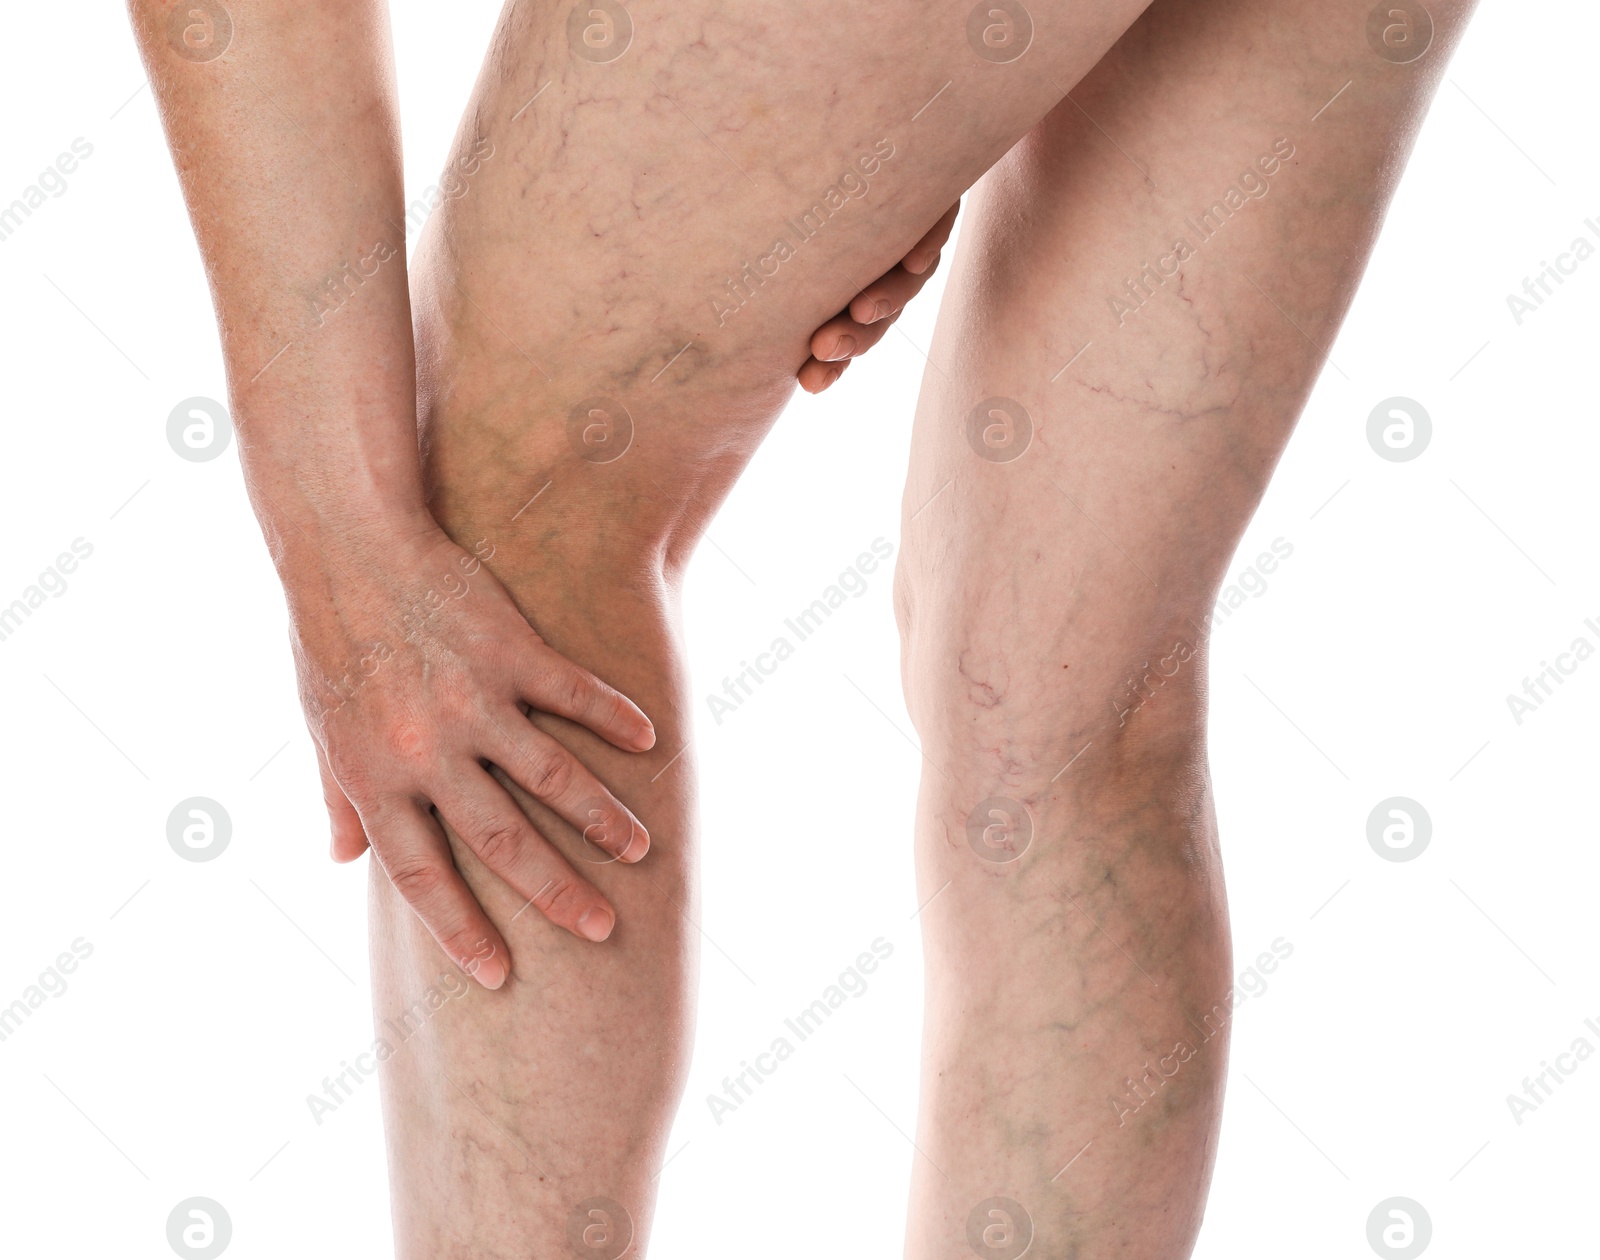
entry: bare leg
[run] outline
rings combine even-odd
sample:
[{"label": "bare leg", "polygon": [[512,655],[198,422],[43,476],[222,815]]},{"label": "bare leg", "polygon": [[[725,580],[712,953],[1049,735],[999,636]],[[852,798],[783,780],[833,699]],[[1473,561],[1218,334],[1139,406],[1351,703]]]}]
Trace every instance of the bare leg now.
[{"label": "bare leg", "polygon": [[[461,868],[506,932],[519,968],[506,990],[447,1005],[389,1061],[386,1088],[401,1255],[517,1255],[561,1244],[574,1218],[603,1249],[608,1225],[582,1206],[600,1196],[622,1209],[642,1251],[653,1181],[688,1050],[686,1008],[693,977],[692,754],[674,643],[678,575],[703,525],[781,405],[811,329],[915,240],[958,192],[1071,87],[1140,6],[1126,3],[1072,18],[1056,6],[1035,6],[1035,43],[1023,60],[1000,66],[971,51],[964,10],[923,13],[844,46],[845,7],[733,21],[696,5],[637,28],[621,60],[599,64],[573,54],[563,16],[509,11],[458,147],[461,193],[430,226],[415,284],[427,451],[436,512],[460,541],[495,547],[490,563],[552,644],[636,696],[655,719],[661,742],[648,758],[628,759],[549,721],[650,826],[656,847],[638,870],[601,868],[595,877],[620,910],[618,932],[597,952],[553,934],[457,845]],[[1196,458],[1232,461],[1236,486],[1210,499],[1176,477],[1167,496],[1209,533],[1189,568],[1169,548],[1159,597],[1129,598],[1126,620],[1158,651],[1161,629],[1199,606],[1305,394],[1314,355],[1257,317],[1254,291],[1224,274],[1209,297],[1254,355],[1248,408],[1223,370],[1196,389],[1192,364],[1153,374],[1167,340],[1141,330],[1113,360],[1133,383],[1120,406],[1153,435],[1138,471],[1154,482],[1167,454],[1151,406],[1221,416],[1192,441]],[[1053,806],[1114,830],[1142,816],[1146,831],[1122,836],[1123,876],[1142,878],[1197,939],[1217,921],[1197,712],[1172,699],[1167,716],[1107,742],[1094,787],[1051,789]],[[1297,208],[1326,215],[1317,263],[1337,274],[1304,276],[1290,309],[1327,328],[1354,282],[1345,250],[1366,245],[1373,207],[1330,192],[1335,162]],[[374,916],[379,1017],[411,1005],[437,966],[436,951],[381,881]],[[1042,314],[1063,325],[1062,263],[1035,285],[1029,271],[985,270],[982,302],[1010,304],[1031,334]],[[994,778],[993,749],[983,758],[914,693],[919,721],[963,799]],[[1054,211],[1040,218],[1059,240],[1052,261],[1086,257],[1090,238],[1130,260],[1153,248],[1120,217],[1107,220],[1076,195],[1086,229],[1065,240]],[[1122,687],[1120,623],[1082,615],[1061,662]],[[1147,970],[1195,1006],[1227,963],[1216,945],[1189,961],[1158,947]],[[1079,540],[1074,608],[1109,607],[1128,592],[1100,555],[1057,516],[1048,526]],[[1202,1184],[1218,1068],[1190,1072],[1190,1149],[1172,1175]],[[916,608],[936,585],[916,576],[909,556],[913,669],[948,677],[949,648],[974,628],[965,616],[919,646]],[[1022,1187],[1041,1152],[973,1127],[971,1152],[993,1149],[981,1181]],[[931,1030],[961,1065],[975,1044],[959,984],[946,993],[930,991]],[[918,1220],[942,1249],[946,1220],[965,1221],[967,1184],[950,1193],[919,1187]],[[1368,154],[1420,76],[1383,64],[1408,87],[1370,81]],[[1023,715],[1038,748],[1092,722],[1066,705]],[[1184,519],[1133,510],[1129,552],[1158,552]],[[1107,1175],[1093,1228],[1142,1200],[1125,1166]],[[932,1095],[930,1145],[959,1144],[960,1093]],[[1196,187],[1214,160],[1239,165],[1214,134],[1195,138],[1182,173]],[[932,943],[952,979],[980,976],[955,937]],[[583,845],[569,829],[527,802],[534,819],[578,861]],[[1264,117],[1321,89],[1276,81]],[[1029,1077],[1065,1115],[1078,1095],[1047,1074]],[[1148,1039],[1165,1033],[1160,1009],[1127,1007]],[[1003,525],[1039,504],[1019,491],[997,509]],[[1034,903],[1038,930],[1057,941],[1056,904]],[[1101,995],[1110,1022],[1083,1035],[1116,1034],[1119,990]],[[1325,22],[1335,42],[1358,16],[1344,4]],[[1106,483],[1061,471],[1063,486],[1104,495]],[[1293,50],[1273,67],[1314,80]],[[984,376],[1007,370],[991,335]],[[1174,7],[1189,34],[1204,35],[1195,10]],[[1084,892],[1081,869],[1061,870],[1065,892]],[[1029,1113],[1030,1142],[1059,1126]],[[951,815],[948,802],[924,799],[924,819]],[[952,326],[976,338],[974,305]],[[1132,945],[1139,923],[1106,926]],[[1349,161],[1368,182],[1381,161]],[[1206,80],[1185,61],[1169,77]],[[1037,666],[1037,650],[1016,657],[1019,672]],[[1017,337],[1022,355],[1039,352],[1037,337]],[[978,387],[973,358],[959,394]],[[818,90],[846,83],[849,100]],[[1235,4],[1235,20],[1265,17]]]},{"label": "bare leg", "polygon": [[1158,0],[1080,86],[975,191],[919,400],[897,584],[908,698],[926,758],[918,818],[918,862],[928,974],[921,1116],[907,1255],[922,1260],[966,1253],[1011,1260],[1031,1235],[1031,1256],[1188,1256],[1201,1219],[1220,1117],[1232,988],[1226,905],[1205,751],[1207,629],[1220,578],[1290,433],[1351,298],[1419,119],[1470,8],[1470,0],[1430,4],[1438,28],[1426,56],[1408,65],[1383,59],[1366,42],[1367,0]]},{"label": "bare leg", "polygon": [[[870,39],[841,37],[864,21],[858,6],[839,3],[729,13],[703,0],[659,10],[636,6],[630,46],[617,61],[595,62],[569,41],[567,13],[517,5],[506,11],[452,162],[451,192],[420,245],[413,286],[426,459],[434,512],[505,583],[549,643],[635,698],[656,724],[656,750],[629,758],[555,719],[536,719],[579,754],[651,830],[652,852],[638,867],[588,866],[573,830],[519,794],[534,821],[617,906],[616,932],[598,947],[553,930],[451,836],[459,867],[511,946],[515,974],[502,990],[453,999],[397,1028],[383,1074],[399,1254],[406,1257],[552,1255],[587,1225],[598,1256],[629,1230],[641,1255],[665,1139],[687,1064],[695,953],[693,754],[676,635],[679,577],[702,528],[785,400],[813,329],[914,243],[964,188],[1042,117],[1142,9],[1142,0],[1035,5],[1032,47],[1009,65],[980,57],[968,40],[968,3],[874,12]],[[374,878],[372,924],[378,1028],[425,996],[442,959],[386,880]]]}]

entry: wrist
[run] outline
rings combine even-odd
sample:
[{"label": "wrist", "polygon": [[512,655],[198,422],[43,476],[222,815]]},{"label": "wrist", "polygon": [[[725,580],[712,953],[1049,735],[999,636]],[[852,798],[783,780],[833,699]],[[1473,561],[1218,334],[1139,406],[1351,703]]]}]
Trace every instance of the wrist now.
[{"label": "wrist", "polygon": [[419,490],[407,492],[355,485],[346,489],[308,489],[303,485],[270,488],[255,482],[249,489],[275,567],[286,584],[299,573],[336,568],[359,571],[425,552],[444,539],[444,533],[427,508]]}]

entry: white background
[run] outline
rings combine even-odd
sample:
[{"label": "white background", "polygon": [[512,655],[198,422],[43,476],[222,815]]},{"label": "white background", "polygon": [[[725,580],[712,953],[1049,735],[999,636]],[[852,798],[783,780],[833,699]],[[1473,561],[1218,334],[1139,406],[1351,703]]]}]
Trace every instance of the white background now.
[{"label": "white background", "polygon": [[[1593,147],[1593,8],[1529,11],[1502,0],[1485,5],[1448,74],[1350,320],[1232,572],[1281,536],[1294,554],[1214,636],[1213,762],[1241,966],[1281,935],[1295,953],[1239,1012],[1218,1172],[1199,1256],[1367,1256],[1366,1215],[1393,1194],[1426,1206],[1438,1257],[1588,1254],[1600,1061],[1589,1061],[1518,1127],[1504,1098],[1600,1018],[1595,952],[1593,770],[1600,662],[1589,662],[1519,727],[1504,700],[1600,616],[1592,559],[1600,261],[1591,261],[1518,328],[1504,298],[1600,216]],[[236,456],[187,464],[166,445],[166,415],[180,398],[225,393],[207,292],[148,89],[119,5],[8,5],[1,89],[0,206],[81,135],[94,154],[0,249],[6,431],[0,604],[10,603],[78,536],[94,554],[0,649],[7,889],[0,915],[0,1005],[11,1002],[78,936],[95,952],[0,1048],[0,1251],[26,1257],[169,1257],[163,1222],[178,1200],[201,1194],[222,1202],[235,1222],[230,1258],[383,1256],[389,1231],[376,1083],[315,1126],[304,1099],[369,1041],[362,868],[330,865],[312,752],[295,702],[282,601],[242,491]],[[653,1249],[657,1258],[898,1254],[912,1148],[920,977],[909,828],[918,763],[901,703],[888,571],[719,728],[701,708],[707,946],[694,1072],[670,1147]],[[823,400],[797,399],[734,493],[691,570],[687,614],[695,692],[710,694],[879,535],[896,544],[900,480],[937,287]],[[411,197],[435,178],[495,14],[486,0],[407,3],[395,15]],[[877,976],[740,1111],[715,1125],[704,1099],[879,935],[896,950]],[[1392,394],[1419,399],[1434,418],[1432,445],[1413,463],[1380,460],[1364,437],[1368,411]],[[194,794],[223,802],[235,828],[228,852],[206,864],[180,861],[165,841],[168,811]],[[1394,794],[1421,801],[1434,822],[1431,847],[1411,863],[1382,861],[1366,843],[1367,813]]]}]

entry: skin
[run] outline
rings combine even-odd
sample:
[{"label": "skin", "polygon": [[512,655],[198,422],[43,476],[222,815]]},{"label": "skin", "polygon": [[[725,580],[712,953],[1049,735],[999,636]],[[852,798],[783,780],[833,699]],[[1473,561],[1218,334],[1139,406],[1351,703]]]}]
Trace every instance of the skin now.
[{"label": "skin", "polygon": [[[1235,970],[1205,744],[1208,620],[1225,571],[1319,373],[1356,288],[1425,108],[1470,12],[1470,4],[1430,4],[1437,31],[1427,56],[1402,66],[1375,56],[1364,38],[1365,4],[1156,3],[1072,94],[975,188],[923,379],[905,495],[896,590],[908,708],[923,743],[916,854],[927,968],[921,1103],[906,1255],[961,1255],[973,1206],[997,1194],[1023,1205],[1041,1256],[1183,1257],[1191,1252],[1201,1219],[1220,1121]],[[1008,463],[979,457],[964,423],[975,401],[999,395],[1022,401],[1035,425],[1031,445]],[[1018,800],[1030,816],[1031,844],[1012,862],[985,861],[968,842],[968,818],[980,800]],[[1192,223],[1265,154],[1274,170],[1206,240]],[[1184,237],[1194,255],[1133,305],[1123,285]]]},{"label": "skin", "polygon": [[[1352,294],[1418,118],[1467,8],[1437,3],[1435,48],[1403,67],[1367,48],[1363,3],[1159,3],[1120,44],[1141,3],[1037,4],[1027,56],[1002,64],[974,54],[962,4],[882,11],[870,39],[842,41],[850,6],[743,12],[695,2],[636,14],[631,45],[613,62],[575,55],[564,11],[507,8],[448,163],[458,189],[429,220],[408,286],[398,257],[354,289],[314,337],[291,337],[333,259],[354,257],[400,218],[383,34],[372,10],[320,5],[239,6],[238,56],[167,66],[160,5],[134,5],[218,297],[248,478],[290,597],[309,718],[327,756],[338,856],[374,845],[370,923],[399,1256],[553,1255],[598,1210],[644,1254],[663,1147],[687,1065],[697,936],[692,739],[677,612],[682,575],[700,533],[795,385],[827,387],[846,335],[863,351],[915,288],[915,269],[956,198],[992,166],[972,205],[919,404],[897,581],[907,692],[929,767],[917,809],[918,868],[929,969],[921,1115],[907,1255],[963,1255],[973,1210],[996,1195],[1023,1205],[1040,1255],[1185,1256],[1200,1219],[1220,1111],[1231,965],[1204,746],[1204,615]],[[1295,138],[1295,154],[1248,206],[1119,326],[1105,299],[1278,137]],[[1000,394],[1024,403],[1036,432],[1019,460],[983,459],[965,438],[973,403]],[[982,856],[967,837],[975,805],[1000,796],[1028,810],[1029,844],[1001,824]],[[398,625],[407,649],[329,702],[318,689]],[[790,222],[874,152],[868,184],[804,235]],[[427,997],[451,966],[501,983],[436,1006]],[[728,284],[782,235],[795,243],[765,280]],[[1217,1030],[1169,1075],[1173,1044],[1209,1016]],[[432,617],[406,617],[426,589],[459,575]],[[595,946],[574,929],[603,908],[609,938]],[[1349,79],[1341,108],[1307,121]]]},{"label": "skin", "polygon": [[[458,866],[508,940],[516,971],[494,1002],[453,1005],[386,1064],[385,1099],[400,1255],[521,1255],[560,1243],[577,1204],[601,1195],[622,1206],[642,1247],[689,1052],[697,937],[692,726],[678,633],[682,574],[704,527],[789,396],[823,326],[937,225],[960,193],[1057,102],[1138,9],[1129,4],[1116,13],[1076,14],[1023,61],[1002,69],[975,56],[965,40],[965,10],[898,15],[905,40],[928,19],[954,32],[936,64],[921,67],[895,55],[893,31],[850,79],[862,92],[820,114],[800,104],[838,57],[825,31],[849,15],[813,12],[818,31],[753,30],[697,45],[709,14],[679,7],[637,28],[626,56],[600,67],[572,56],[562,14],[506,11],[451,158],[494,146],[465,195],[442,204],[419,240],[412,277],[425,474],[431,510],[453,537],[493,540],[493,568],[552,646],[631,696],[652,716],[659,742],[643,757],[626,757],[579,730],[548,724],[651,829],[651,856],[635,872],[606,864],[586,872],[618,911],[617,928],[598,960],[520,911],[523,901],[458,847]],[[438,963],[385,881],[373,881],[375,1003],[380,1016],[413,1003]],[[852,197],[725,320],[727,281],[883,139],[893,150]],[[592,399],[616,400],[631,418],[632,440],[621,457],[573,442],[572,413],[620,445],[618,414],[596,421]],[[907,123],[948,78],[950,114],[918,132]],[[534,822],[570,855],[582,841],[526,800]],[[773,122],[741,138],[730,126],[752,110]],[[775,76],[775,47],[796,78]]]},{"label": "skin", "polygon": [[[551,921],[592,942],[607,938],[616,911],[536,830],[484,766],[491,762],[620,860],[635,863],[649,850],[649,831],[568,749],[526,721],[530,709],[561,716],[632,752],[653,747],[655,730],[634,703],[550,649],[485,563],[494,550],[487,537],[459,542],[444,532],[426,504],[416,434],[416,405],[395,98],[385,8],[368,0],[232,5],[224,17],[166,0],[130,0],[130,15],[155,91],[214,293],[247,486],[288,598],[301,700],[317,747],[335,860],[351,861],[368,847],[453,961],[491,990],[503,983],[511,964],[504,939],[454,869],[441,820]],[[869,331],[842,312],[816,334],[817,354],[798,369],[802,385],[823,390],[883,332],[931,274],[954,217],[953,209],[855,300],[853,310],[876,325]],[[461,162],[447,188],[461,196],[477,163]],[[841,329],[855,329],[855,348],[841,347]]]}]

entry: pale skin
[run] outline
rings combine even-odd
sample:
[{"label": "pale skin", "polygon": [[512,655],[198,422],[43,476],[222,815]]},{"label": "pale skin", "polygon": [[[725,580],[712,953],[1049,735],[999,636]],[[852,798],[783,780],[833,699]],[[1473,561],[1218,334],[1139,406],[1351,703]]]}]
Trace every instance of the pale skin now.
[{"label": "pale skin", "polygon": [[[905,1254],[918,1260],[968,1254],[972,1213],[996,1196],[1022,1205],[1039,1256],[1183,1257],[1199,1228],[1220,1116],[1232,967],[1205,752],[1205,613],[1347,309],[1418,121],[1471,5],[1436,2],[1432,48],[1403,65],[1368,46],[1365,3],[1233,0],[1032,5],[1033,44],[1011,63],[975,54],[961,3],[877,14],[871,39],[843,39],[853,8],[634,7],[631,46],[611,62],[574,54],[565,11],[507,8],[450,159],[461,188],[429,220],[408,277],[400,248],[316,317],[328,273],[395,236],[402,217],[383,19],[367,4],[235,5],[234,46],[210,63],[168,55],[165,3],[133,4],[217,297],[247,478],[290,598],[307,715],[322,752],[337,858],[374,848],[371,910],[376,1016],[396,1017],[452,965],[482,981],[386,1058],[383,1084],[400,1257],[556,1255],[579,1204],[600,1196],[620,1207],[644,1255],[663,1147],[687,1066],[696,959],[694,752],[678,625],[679,583],[699,535],[795,385],[824,389],[883,329],[932,268],[958,198],[977,179],[917,408],[896,584],[907,698],[926,758],[915,836],[928,968],[922,1103]],[[968,414],[994,397],[1020,403],[1033,436],[1014,460],[1005,446],[969,442]],[[1250,169],[1261,175],[1209,236],[1185,227]],[[795,222],[851,169],[871,187],[805,229]],[[1000,827],[968,841],[975,806],[996,797]],[[728,285],[762,257],[773,271]]]}]

